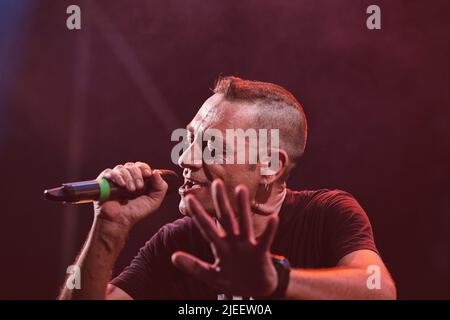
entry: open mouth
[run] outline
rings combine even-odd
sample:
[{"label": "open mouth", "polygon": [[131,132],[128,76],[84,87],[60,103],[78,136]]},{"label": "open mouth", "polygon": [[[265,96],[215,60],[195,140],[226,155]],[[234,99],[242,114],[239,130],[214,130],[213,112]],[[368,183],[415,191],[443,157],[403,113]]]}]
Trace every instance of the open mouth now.
[{"label": "open mouth", "polygon": [[202,183],[191,179],[187,179],[186,177],[184,184],[178,190],[180,195],[186,195],[189,193],[195,192],[203,187],[205,187],[209,184],[205,183]]}]

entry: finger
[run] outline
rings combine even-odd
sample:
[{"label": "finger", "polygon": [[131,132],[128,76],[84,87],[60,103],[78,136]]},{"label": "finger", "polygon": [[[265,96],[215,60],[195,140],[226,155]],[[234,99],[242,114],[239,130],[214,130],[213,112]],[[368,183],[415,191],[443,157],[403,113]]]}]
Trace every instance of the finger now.
[{"label": "finger", "polygon": [[[152,186],[151,191],[151,193],[158,192],[166,192],[168,189],[168,184],[162,179],[161,175],[160,170],[153,170],[150,166],[149,164],[142,162],[136,162],[136,167],[138,167],[141,171],[143,178],[149,178],[151,186]],[[144,180],[144,184],[146,183]]]},{"label": "finger", "polygon": [[240,184],[236,189],[236,193],[237,203],[239,218],[239,223],[240,235],[245,238],[253,242],[255,241],[254,237],[253,226],[251,222],[251,216],[249,198],[248,191],[246,187]]},{"label": "finger", "polygon": [[219,231],[213,220],[206,212],[200,203],[192,196],[186,197],[187,207],[188,214],[192,217],[194,222],[200,230],[202,234],[206,240],[212,243],[220,250],[223,246],[222,242],[224,237],[223,232]]},{"label": "finger", "polygon": [[103,177],[103,178],[107,179],[122,187],[124,187],[126,186],[126,182],[120,174],[116,171],[110,169],[108,172],[107,171]]},{"label": "finger", "polygon": [[122,165],[118,165],[112,170],[115,171],[122,176],[121,177],[125,180],[127,189],[132,192],[136,190],[136,186],[135,185],[132,177],[130,172]]},{"label": "finger", "polygon": [[213,181],[212,187],[213,201],[216,212],[219,218],[220,222],[224,229],[227,235],[233,235],[235,236],[239,234],[239,231],[236,219],[233,211],[229,202],[228,196],[226,194],[224,185],[222,181],[218,179]]},{"label": "finger", "polygon": [[130,173],[134,181],[134,183],[137,189],[140,189],[144,187],[144,184],[142,175],[141,170],[133,163],[129,162],[124,165],[124,166]]},{"label": "finger", "polygon": [[279,220],[277,216],[274,216],[269,219],[266,228],[262,234],[259,239],[258,246],[261,251],[269,251],[273,241],[276,231],[278,224],[278,220]]},{"label": "finger", "polygon": [[197,258],[194,256],[185,252],[177,251],[171,257],[172,262],[176,267],[185,272],[213,286],[216,282],[218,278],[218,273],[214,267],[210,264]]},{"label": "finger", "polygon": [[107,168],[105,169],[98,175],[96,179],[99,180],[105,178],[106,175],[110,175],[108,174],[110,173],[112,169],[111,168]]},{"label": "finger", "polygon": [[141,171],[142,176],[145,177],[150,177],[152,174],[152,168],[146,163],[138,161],[138,162],[135,163],[136,167],[138,167]]}]

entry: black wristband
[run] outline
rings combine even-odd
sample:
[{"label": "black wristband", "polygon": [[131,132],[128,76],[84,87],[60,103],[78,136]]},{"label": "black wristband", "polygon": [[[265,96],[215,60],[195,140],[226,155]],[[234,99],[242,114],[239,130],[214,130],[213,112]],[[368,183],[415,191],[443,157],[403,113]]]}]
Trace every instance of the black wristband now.
[{"label": "black wristband", "polygon": [[272,257],[272,261],[276,270],[278,280],[276,289],[268,299],[282,299],[285,297],[289,282],[290,276],[290,266],[289,262],[285,257],[273,255]]}]

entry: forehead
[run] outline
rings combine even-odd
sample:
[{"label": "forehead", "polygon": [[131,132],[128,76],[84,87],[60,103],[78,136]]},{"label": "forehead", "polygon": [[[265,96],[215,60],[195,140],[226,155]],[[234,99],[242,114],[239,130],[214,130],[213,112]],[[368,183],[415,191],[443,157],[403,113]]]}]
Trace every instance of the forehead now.
[{"label": "forehead", "polygon": [[206,100],[190,123],[188,124],[187,128],[194,131],[203,130],[207,128],[215,128],[219,129],[234,128],[245,128],[250,127],[256,111],[254,105],[244,102],[232,102],[225,100],[221,94],[215,94]]}]

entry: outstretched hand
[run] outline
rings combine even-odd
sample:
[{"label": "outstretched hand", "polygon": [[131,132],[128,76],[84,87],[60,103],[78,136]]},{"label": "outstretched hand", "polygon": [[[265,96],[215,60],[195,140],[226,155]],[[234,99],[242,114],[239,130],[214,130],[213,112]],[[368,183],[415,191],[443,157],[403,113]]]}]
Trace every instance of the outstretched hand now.
[{"label": "outstretched hand", "polygon": [[229,200],[226,194],[224,185],[221,180],[215,180],[212,185],[212,193],[215,210],[223,230],[219,228],[195,197],[190,194],[186,199],[188,213],[200,230],[204,238],[210,243],[215,260],[213,264],[208,263],[188,253],[179,251],[172,254],[172,261],[175,266],[213,287],[227,294],[244,296],[263,297],[269,296],[274,292],[277,285],[277,274],[271,259],[270,249],[276,230],[278,222],[278,217],[274,216],[269,219],[266,228],[260,237],[256,240],[253,230],[248,192],[246,186],[238,186],[235,190],[238,220],[230,204]]}]

